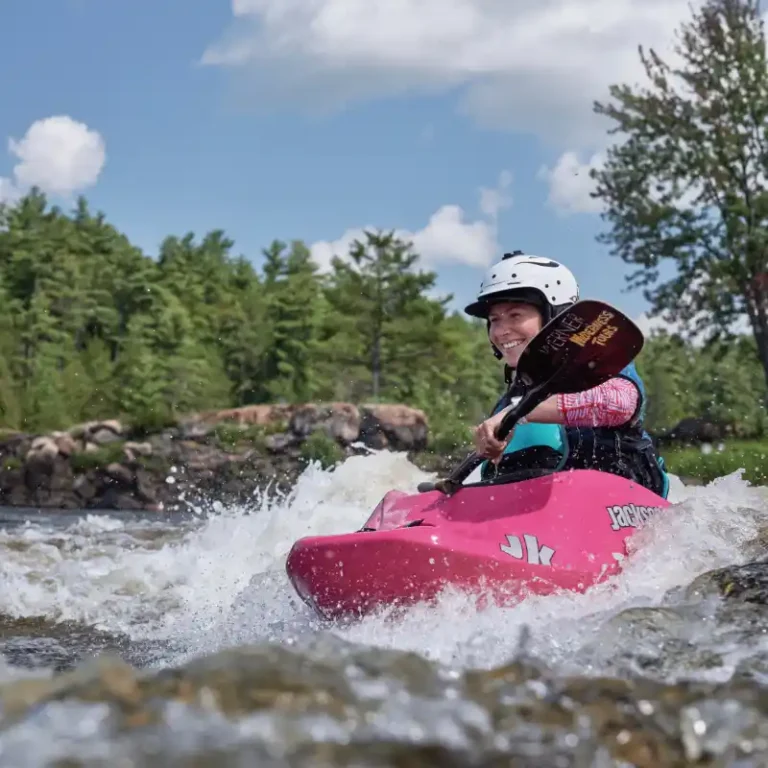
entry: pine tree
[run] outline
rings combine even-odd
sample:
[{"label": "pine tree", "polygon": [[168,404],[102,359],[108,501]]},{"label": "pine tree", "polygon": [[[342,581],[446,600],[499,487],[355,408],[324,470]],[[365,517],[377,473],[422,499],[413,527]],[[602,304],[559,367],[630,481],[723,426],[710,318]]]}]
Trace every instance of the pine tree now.
[{"label": "pine tree", "polygon": [[265,362],[265,374],[269,398],[291,402],[298,402],[310,399],[316,390],[313,362],[318,338],[319,309],[322,290],[316,267],[305,244],[295,241],[286,255],[283,244],[275,243],[266,252],[265,282],[267,309],[266,317],[270,331],[270,343]]},{"label": "pine tree", "polygon": [[411,369],[435,357],[443,309],[425,297],[424,292],[434,287],[436,275],[430,272],[413,271],[420,256],[411,250],[411,244],[401,240],[392,233],[365,232],[365,241],[354,241],[346,260],[335,257],[326,296],[334,312],[327,329],[329,355],[334,363],[354,371],[363,368],[369,375],[368,392],[374,399],[379,398],[387,384],[392,393],[409,378]]}]

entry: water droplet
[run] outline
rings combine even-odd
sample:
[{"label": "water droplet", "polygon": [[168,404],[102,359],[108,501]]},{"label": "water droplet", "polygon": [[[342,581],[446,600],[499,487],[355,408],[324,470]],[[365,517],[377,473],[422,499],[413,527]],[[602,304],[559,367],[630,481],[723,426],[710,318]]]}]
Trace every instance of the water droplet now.
[{"label": "water droplet", "polygon": [[651,715],[654,711],[654,707],[652,703],[646,700],[640,700],[638,703],[638,708],[642,715]]}]

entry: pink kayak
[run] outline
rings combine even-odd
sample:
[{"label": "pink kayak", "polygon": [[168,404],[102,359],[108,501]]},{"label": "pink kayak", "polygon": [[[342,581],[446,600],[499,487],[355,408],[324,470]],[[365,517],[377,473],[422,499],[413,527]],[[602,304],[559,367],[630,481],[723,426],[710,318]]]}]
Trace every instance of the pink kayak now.
[{"label": "pink kayak", "polygon": [[448,585],[506,604],[518,602],[529,594],[545,595],[561,589],[581,592],[616,573],[626,552],[626,541],[650,516],[669,506],[669,502],[643,487],[615,475],[589,470],[574,470],[506,484],[468,485],[451,497],[435,491],[410,495],[396,490],[387,493],[359,532],[302,538],[294,544],[287,558],[286,571],[298,595],[324,619],[360,617],[385,607],[409,605],[433,599]]}]

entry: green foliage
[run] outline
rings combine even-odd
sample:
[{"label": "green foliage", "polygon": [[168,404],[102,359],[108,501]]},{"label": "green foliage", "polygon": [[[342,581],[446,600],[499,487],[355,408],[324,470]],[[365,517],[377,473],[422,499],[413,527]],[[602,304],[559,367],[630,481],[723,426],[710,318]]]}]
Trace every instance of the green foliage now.
[{"label": "green foliage", "polygon": [[663,455],[670,471],[679,476],[697,478],[706,483],[740,469],[744,469],[743,478],[754,485],[768,485],[768,442],[735,441],[727,443],[723,451],[714,450],[706,455],[697,448],[681,448],[665,450]]},{"label": "green foliage", "polygon": [[124,458],[124,441],[116,441],[99,447],[95,450],[91,451],[80,451],[72,454],[70,458],[70,463],[74,471],[79,472],[83,472],[91,469],[102,468],[112,463],[121,462]]},{"label": "green foliage", "polygon": [[270,319],[271,339],[265,358],[266,389],[270,399],[286,402],[305,402],[315,390],[316,375],[313,364],[318,348],[318,331],[322,290],[315,265],[311,260],[309,251],[302,243],[294,242],[289,253],[285,254],[285,244],[276,241],[265,253],[267,282],[267,314]]},{"label": "green foliage", "polygon": [[314,430],[302,444],[300,450],[302,458],[308,462],[313,461],[317,462],[324,468],[329,468],[343,460],[345,453],[335,440],[322,430]]},{"label": "green foliage", "polygon": [[[652,50],[640,53],[648,81],[643,89],[617,84],[610,88],[612,102],[595,104],[595,112],[612,120],[611,129],[622,141],[609,149],[604,167],[592,173],[597,182],[596,196],[606,204],[604,218],[610,229],[600,239],[611,246],[613,253],[637,268],[630,277],[630,285],[644,288],[647,298],[667,315],[712,338],[724,335],[736,319],[748,319],[753,332],[759,359],[768,378],[768,191],[764,182],[768,165],[768,72],[762,15],[759,0],[707,0],[679,30],[676,52],[680,65],[674,69]],[[667,264],[674,266],[672,279],[661,281]]]},{"label": "green foliage", "polygon": [[418,269],[418,253],[391,233],[369,232],[346,253],[336,254],[329,274],[320,273],[304,243],[275,241],[264,251],[261,275],[245,257],[233,254],[233,243],[219,230],[197,239],[192,233],[163,240],[157,261],[148,258],[81,198],[69,215],[47,204],[45,196],[34,190],[15,206],[0,211],[0,426],[31,431],[50,430],[93,419],[118,416],[141,434],[174,424],[182,414],[257,403],[343,400],[409,402],[427,410],[441,445],[465,430],[465,420],[478,421],[497,395],[500,368],[490,354],[484,328],[457,315],[447,316],[444,300],[429,298],[435,275]]},{"label": "green foliage", "polygon": [[[119,417],[140,435],[175,424],[182,414],[260,403],[344,400],[359,403],[377,401],[406,403],[424,410],[430,423],[429,451],[461,455],[471,447],[471,428],[485,418],[503,388],[502,367],[491,354],[484,323],[447,312],[447,299],[434,299],[435,274],[421,270],[412,246],[391,233],[369,232],[345,254],[337,254],[328,273],[319,273],[303,243],[274,241],[265,251],[260,273],[246,258],[233,254],[233,245],[222,232],[165,238],[157,262],[147,257],[81,199],[69,215],[48,204],[35,190],[13,207],[0,212],[0,430],[46,431],[100,418]],[[754,338],[696,348],[668,334],[650,338],[637,364],[649,390],[648,427],[656,433],[673,426],[683,417],[701,415],[727,425],[739,436],[757,438],[766,435],[765,382]],[[223,424],[213,436],[227,446],[262,445],[267,434],[287,429],[284,424],[237,429]],[[340,447],[320,432],[305,442],[305,457],[332,464],[343,456]],[[120,445],[75,458],[77,466],[101,466],[120,456]]]},{"label": "green foliage", "polygon": [[430,430],[430,437],[428,443],[428,447],[431,452],[446,456],[457,456],[470,450],[472,446],[472,434],[470,426],[467,422],[454,417],[450,420],[438,422],[434,429]]},{"label": "green foliage", "polygon": [[439,387],[432,383],[426,383],[418,388],[414,397],[414,405],[422,409],[427,415],[429,427],[428,449],[436,453],[449,454],[462,449],[467,450],[471,442],[470,424],[477,424],[486,416],[485,411],[489,411],[491,398],[485,404],[485,408],[470,418],[462,404],[460,395],[445,388]]},{"label": "green foliage", "polygon": [[216,425],[213,430],[212,434],[221,447],[228,450],[232,450],[240,446],[247,445],[251,447],[262,447],[268,432],[263,426],[253,425],[242,426],[238,424],[229,422],[223,422]]},{"label": "green foliage", "polygon": [[6,456],[3,461],[3,469],[6,471],[12,471],[20,469],[24,465],[21,459],[15,456]]},{"label": "green foliage", "polygon": [[327,344],[333,360],[355,376],[355,388],[351,390],[351,396],[376,400],[386,393],[397,392],[401,398],[409,399],[416,378],[433,368],[439,351],[440,331],[444,316],[443,302],[428,299],[423,293],[433,287],[436,275],[415,270],[419,256],[411,250],[410,244],[396,238],[394,234],[366,232],[364,242],[357,240],[353,243],[347,262],[335,256],[326,296],[331,309],[326,327]]},{"label": "green foliage", "polygon": [[765,385],[753,338],[742,337],[731,343],[721,342],[700,349],[685,343],[679,338],[661,332],[648,340],[637,362],[638,370],[644,380],[648,394],[646,425],[650,432],[658,434],[675,426],[684,417],[697,416],[729,428],[735,436],[746,438],[763,436],[768,425],[765,403]]}]

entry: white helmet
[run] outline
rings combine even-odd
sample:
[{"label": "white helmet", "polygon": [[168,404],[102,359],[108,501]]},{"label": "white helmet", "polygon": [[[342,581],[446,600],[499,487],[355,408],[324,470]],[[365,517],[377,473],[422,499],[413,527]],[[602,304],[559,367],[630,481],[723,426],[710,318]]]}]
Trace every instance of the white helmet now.
[{"label": "white helmet", "polygon": [[552,259],[524,254],[520,250],[512,253],[505,253],[501,261],[489,268],[482,281],[476,301],[466,307],[465,312],[476,317],[487,319],[491,305],[498,301],[523,301],[534,304],[542,311],[544,324],[579,299],[578,284],[573,274],[568,268]]}]

